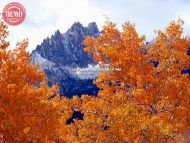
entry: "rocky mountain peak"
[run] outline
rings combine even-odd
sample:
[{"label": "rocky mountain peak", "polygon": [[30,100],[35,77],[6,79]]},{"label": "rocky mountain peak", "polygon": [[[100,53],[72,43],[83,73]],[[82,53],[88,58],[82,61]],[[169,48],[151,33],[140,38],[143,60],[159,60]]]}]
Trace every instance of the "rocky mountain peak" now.
[{"label": "rocky mountain peak", "polygon": [[[85,27],[79,22],[75,22],[68,30],[68,31],[62,34],[58,29],[55,33],[50,37],[45,38],[41,44],[36,47],[36,50],[33,51],[31,55],[33,64],[39,64],[41,69],[45,71],[47,75],[49,84],[57,83],[61,86],[61,91],[64,95],[68,96],[86,94],[95,94],[97,91],[97,87],[93,84],[93,80],[99,72],[87,70],[90,68],[88,67],[93,68],[93,66],[98,66],[94,62],[92,57],[85,52],[84,53],[84,48],[83,41],[85,38],[85,36],[92,36],[96,37],[100,34],[96,24],[97,23],[93,22],[89,23],[87,27]],[[71,69],[85,69],[89,72],[83,71],[75,71]]]},{"label": "rocky mountain peak", "polygon": [[60,31],[58,30],[54,33],[54,37],[61,37],[62,35]]},{"label": "rocky mountain peak", "polygon": [[79,22],[75,22],[71,27],[69,30],[73,32],[78,32],[84,29],[83,25]]},{"label": "rocky mountain peak", "polygon": [[98,33],[99,31],[96,23],[94,22],[90,22],[92,23],[89,23],[87,27],[89,32],[92,33]]}]

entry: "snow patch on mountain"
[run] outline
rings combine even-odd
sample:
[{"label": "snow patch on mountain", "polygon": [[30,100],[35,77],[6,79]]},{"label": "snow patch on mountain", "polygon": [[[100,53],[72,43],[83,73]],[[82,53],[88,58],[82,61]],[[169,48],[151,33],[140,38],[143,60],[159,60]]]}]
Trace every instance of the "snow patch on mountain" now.
[{"label": "snow patch on mountain", "polygon": [[35,52],[31,54],[32,58],[32,64],[38,64],[40,69],[40,70],[44,70],[52,68],[55,64],[55,63],[44,58],[39,54],[39,53]]},{"label": "snow patch on mountain", "polygon": [[88,64],[88,67],[84,68],[76,67],[78,68],[73,69],[80,80],[81,79],[95,79],[98,75],[100,71],[100,67],[97,63],[97,65],[94,65]]}]

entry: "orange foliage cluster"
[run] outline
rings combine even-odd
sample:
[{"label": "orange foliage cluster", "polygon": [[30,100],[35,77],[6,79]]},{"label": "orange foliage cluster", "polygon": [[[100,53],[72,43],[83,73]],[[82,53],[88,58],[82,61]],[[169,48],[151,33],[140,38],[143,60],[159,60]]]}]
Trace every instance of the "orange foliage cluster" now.
[{"label": "orange foliage cluster", "polygon": [[[96,38],[87,36],[84,42],[86,46],[85,51],[92,55],[95,61],[99,63],[103,69],[110,66],[111,67],[120,68],[121,70],[102,71],[94,82],[101,89],[96,97],[84,95],[81,97],[74,96],[71,100],[64,97],[59,97],[57,84],[50,87],[46,84],[43,73],[39,71],[37,65],[31,65],[29,55],[25,50],[29,41],[25,40],[18,44],[16,49],[12,51],[7,49],[9,44],[5,39],[8,34],[6,30],[7,27],[2,23],[0,23],[0,97],[0,142],[4,143],[21,143],[25,142],[38,143],[118,143],[180,143],[184,142],[183,133],[185,131],[190,130],[190,80],[189,74],[182,74],[182,70],[189,68],[190,64],[190,56],[186,55],[190,45],[190,37],[182,37],[183,31],[182,27],[183,21],[179,19],[177,22],[172,21],[165,31],[157,31],[157,37],[154,43],[150,47],[146,45],[145,36],[140,37],[135,29],[135,25],[128,22],[123,25],[122,31],[119,31],[114,23],[108,21],[104,27],[102,35]],[[83,120],[74,119],[72,123],[68,124],[67,120],[72,117],[73,111],[78,111],[84,114]],[[49,99],[51,95],[57,95],[54,99]],[[154,65],[155,61],[159,64]]]},{"label": "orange foliage cluster", "polygon": [[68,130],[64,127],[65,120],[71,116],[72,112],[66,106],[65,114],[61,114],[64,110],[64,104],[60,106],[65,100],[60,101],[60,99],[48,100],[50,96],[54,95],[58,95],[59,91],[57,85],[53,85],[52,87],[48,87],[46,81],[44,77],[44,73],[39,71],[37,65],[31,65],[31,59],[29,58],[29,54],[25,50],[28,44],[28,40],[24,40],[18,44],[14,50],[8,50],[9,43],[5,41],[8,34],[7,30],[7,26],[1,22],[0,25],[0,143],[27,143],[29,142],[34,143],[39,143],[54,142],[61,141],[63,135],[60,127],[62,126],[65,132]]}]

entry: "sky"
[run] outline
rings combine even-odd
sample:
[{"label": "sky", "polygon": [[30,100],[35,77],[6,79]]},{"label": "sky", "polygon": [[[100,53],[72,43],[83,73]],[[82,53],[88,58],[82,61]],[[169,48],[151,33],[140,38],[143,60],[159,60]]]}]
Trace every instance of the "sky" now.
[{"label": "sky", "polygon": [[22,4],[26,10],[26,17],[25,21],[21,24],[17,26],[9,26],[9,36],[8,38],[11,42],[11,48],[14,48],[15,44],[25,38],[29,38],[29,44],[28,51],[32,52],[31,51],[35,49],[37,45],[41,43],[46,37],[50,36],[58,29],[63,33],[67,31],[68,27],[69,29],[73,23],[78,21],[85,26],[87,26],[89,22],[93,21],[97,23],[99,29],[101,29],[104,24],[107,16],[111,21],[116,22],[119,28],[124,22],[129,21],[135,23],[137,31],[141,35],[145,35],[148,42],[155,38],[154,30],[164,30],[167,25],[173,20],[178,20],[176,19],[181,18],[185,21],[184,30],[184,35],[190,35],[190,0],[10,0],[1,0],[0,5],[0,13],[1,13],[5,5],[11,2],[18,2]]}]

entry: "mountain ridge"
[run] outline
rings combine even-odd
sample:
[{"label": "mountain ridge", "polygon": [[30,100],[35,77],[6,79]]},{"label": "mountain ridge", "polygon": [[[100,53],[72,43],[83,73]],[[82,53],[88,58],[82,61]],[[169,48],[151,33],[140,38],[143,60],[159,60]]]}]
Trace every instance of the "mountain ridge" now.
[{"label": "mountain ridge", "polygon": [[93,80],[98,76],[99,70],[89,70],[95,68],[99,68],[97,63],[94,62],[92,56],[87,54],[84,50],[83,40],[87,35],[91,36],[96,37],[101,33],[98,28],[95,22],[90,22],[86,28],[79,22],[75,22],[66,32],[62,34],[58,29],[55,33],[49,37],[45,38],[41,44],[37,45],[36,49],[32,51],[31,55],[32,59],[32,64],[39,64],[41,70],[45,71],[47,76],[49,85],[56,83],[60,86],[61,94],[62,94],[68,97],[72,97],[74,95],[79,95],[79,96],[83,94],[96,95],[99,89],[93,84]]}]

